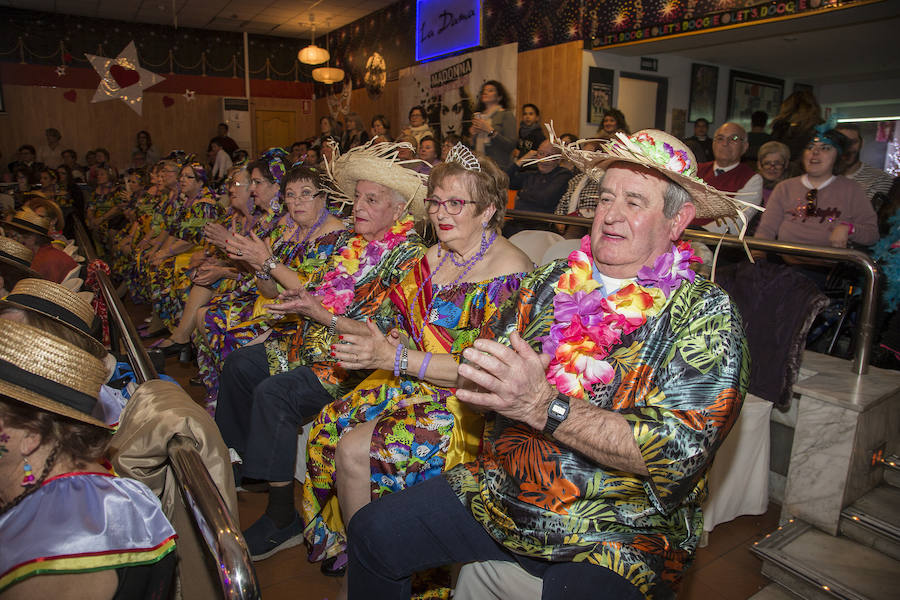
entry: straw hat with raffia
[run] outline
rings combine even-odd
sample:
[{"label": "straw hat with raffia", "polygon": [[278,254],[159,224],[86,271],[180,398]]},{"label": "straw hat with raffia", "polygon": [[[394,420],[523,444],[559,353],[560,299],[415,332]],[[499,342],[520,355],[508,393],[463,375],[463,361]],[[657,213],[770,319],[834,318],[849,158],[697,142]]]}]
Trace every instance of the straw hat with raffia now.
[{"label": "straw hat with raffia", "polygon": [[15,321],[4,320],[0,327],[0,395],[16,400],[49,412],[106,429],[110,427],[91,415],[98,400],[100,388],[108,376],[104,363],[89,353],[41,330]]},{"label": "straw hat with raffia", "polygon": [[328,174],[337,188],[337,195],[343,199],[343,204],[352,204],[355,197],[356,183],[361,180],[371,181],[399,192],[407,201],[406,207],[416,221],[422,221],[425,217],[424,199],[427,194],[428,175],[419,173],[407,167],[424,161],[418,159],[398,160],[398,154],[401,148],[412,150],[410,143],[370,142],[362,146],[355,147],[326,164]]},{"label": "straw hat with raffia", "polygon": [[41,276],[29,267],[33,258],[33,252],[25,246],[15,240],[0,235],[0,262],[10,265],[26,275],[28,277],[40,278]]},{"label": "straw hat with raffia", "polygon": [[92,292],[74,292],[60,284],[40,279],[28,278],[20,280],[6,297],[0,300],[0,309],[7,306],[25,310],[51,318],[79,334],[99,352],[105,351],[103,344],[92,335],[100,321],[91,304],[93,297]]},{"label": "straw hat with raffia", "polygon": [[746,220],[740,209],[747,207],[760,208],[735,197],[734,193],[720,191],[706,184],[697,174],[697,162],[691,150],[678,138],[659,130],[645,129],[628,136],[620,132],[609,140],[601,141],[601,149],[596,151],[584,151],[578,146],[585,141],[568,144],[561,141],[549,127],[552,144],[581,170],[594,179],[599,180],[608,168],[615,163],[625,162],[650,168],[682,187],[691,195],[697,218]]}]

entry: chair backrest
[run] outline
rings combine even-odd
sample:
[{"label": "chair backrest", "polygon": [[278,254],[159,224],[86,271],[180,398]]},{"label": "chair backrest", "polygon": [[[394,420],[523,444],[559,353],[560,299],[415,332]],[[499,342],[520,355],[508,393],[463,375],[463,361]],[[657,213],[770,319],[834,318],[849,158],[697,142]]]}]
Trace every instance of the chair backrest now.
[{"label": "chair backrest", "polygon": [[550,246],[546,251],[538,264],[543,265],[547,264],[552,261],[561,258],[566,258],[573,251],[579,248],[581,243],[581,239],[565,239]]},{"label": "chair backrest", "polygon": [[751,356],[750,392],[782,408],[790,404],[792,386],[796,382],[808,331],[814,319],[830,303],[813,282],[789,266],[759,261],[755,264],[745,263],[720,267],[717,271],[716,283],[726,290],[737,305],[741,314]]},{"label": "chair backrest", "polygon": [[539,265],[547,249],[556,243],[563,240],[561,235],[549,231],[535,230],[525,230],[512,235],[508,240],[519,248],[530,258],[532,262]]}]

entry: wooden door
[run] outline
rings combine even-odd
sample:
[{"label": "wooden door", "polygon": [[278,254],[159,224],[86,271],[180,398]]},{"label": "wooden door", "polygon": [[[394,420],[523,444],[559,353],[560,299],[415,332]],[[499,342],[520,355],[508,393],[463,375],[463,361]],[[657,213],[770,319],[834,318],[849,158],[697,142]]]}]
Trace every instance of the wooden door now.
[{"label": "wooden door", "polygon": [[617,104],[617,108],[625,113],[627,122],[632,132],[647,128],[654,128],[665,131],[666,110],[667,82],[666,78],[635,73],[628,73],[622,72],[619,77],[619,88]]},{"label": "wooden door", "polygon": [[295,141],[297,116],[296,111],[276,110],[257,110],[255,112],[255,133],[254,140],[255,144],[254,153],[258,155],[272,147],[284,147],[289,151],[290,145]]}]

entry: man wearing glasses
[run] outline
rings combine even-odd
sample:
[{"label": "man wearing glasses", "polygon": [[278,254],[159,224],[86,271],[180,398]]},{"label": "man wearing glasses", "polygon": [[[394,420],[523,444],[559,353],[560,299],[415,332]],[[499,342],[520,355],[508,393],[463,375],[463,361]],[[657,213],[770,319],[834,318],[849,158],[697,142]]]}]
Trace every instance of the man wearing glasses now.
[{"label": "man wearing glasses", "polygon": [[[737,123],[728,122],[719,127],[715,133],[712,144],[714,161],[698,164],[698,175],[708,184],[721,191],[738,193],[737,199],[757,205],[761,204],[763,182],[762,177],[746,164],[740,161],[749,148],[747,132]],[[733,223],[719,223],[710,219],[696,219],[691,223],[691,227],[701,227],[711,232],[738,234],[740,229]],[[748,207],[744,212],[748,220],[753,216],[754,209]]]}]

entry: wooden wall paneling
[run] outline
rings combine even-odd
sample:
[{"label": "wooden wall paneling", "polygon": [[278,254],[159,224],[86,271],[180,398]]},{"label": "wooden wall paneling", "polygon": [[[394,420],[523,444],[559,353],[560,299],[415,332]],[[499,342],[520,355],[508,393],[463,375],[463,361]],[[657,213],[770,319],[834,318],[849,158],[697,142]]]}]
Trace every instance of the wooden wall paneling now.
[{"label": "wooden wall paneling", "polygon": [[[398,133],[407,123],[406,115],[399,115],[398,110],[399,81],[389,81],[377,98],[371,98],[365,88],[354,89],[351,93],[350,104],[350,111],[359,113],[368,132],[371,120],[376,114],[383,114],[390,122],[392,134],[396,137]],[[314,135],[318,135],[318,120],[322,117],[331,115],[326,97],[318,97],[315,101],[314,111],[316,116]]]},{"label": "wooden wall paneling", "polygon": [[582,42],[576,41],[568,43],[524,52],[518,55],[517,102],[516,113],[518,118],[521,105],[525,103],[535,103],[541,110],[542,120],[546,122],[553,120],[557,135],[566,132],[577,132],[581,97],[581,62]]}]

